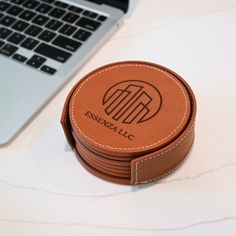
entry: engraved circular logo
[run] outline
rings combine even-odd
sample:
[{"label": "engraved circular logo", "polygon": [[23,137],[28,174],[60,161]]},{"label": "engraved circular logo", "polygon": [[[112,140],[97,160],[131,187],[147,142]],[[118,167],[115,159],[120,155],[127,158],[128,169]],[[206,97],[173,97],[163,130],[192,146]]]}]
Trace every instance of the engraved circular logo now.
[{"label": "engraved circular logo", "polygon": [[136,80],[126,80],[118,83],[109,88],[105,94],[103,98],[102,104],[104,105],[106,114],[110,116],[114,120],[124,123],[124,124],[141,123],[151,119],[158,113],[161,107],[162,103],[162,98],[160,93],[156,87],[149,83],[144,81]]}]

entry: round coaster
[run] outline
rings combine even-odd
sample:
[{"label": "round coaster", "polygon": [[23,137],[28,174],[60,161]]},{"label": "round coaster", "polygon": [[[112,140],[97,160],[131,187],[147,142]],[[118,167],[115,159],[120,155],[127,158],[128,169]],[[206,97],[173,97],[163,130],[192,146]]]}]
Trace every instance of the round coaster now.
[{"label": "round coaster", "polygon": [[78,139],[83,141],[86,145],[99,152],[117,156],[135,156],[156,150],[166,145],[176,138],[181,133],[188,122],[191,108],[188,93],[182,83],[172,74],[164,69],[150,63],[127,62],[108,65],[92,72],[84,78],[72,95],[69,110],[69,114],[72,127],[75,132]]},{"label": "round coaster", "polygon": [[173,172],[184,160],[192,145],[194,138],[194,129],[196,113],[196,102],[193,92],[188,84],[178,75],[172,71],[162,66],[146,62],[129,61],[110,64],[97,69],[86,76],[76,84],[67,97],[62,114],[61,122],[68,141],[82,165],[93,174],[103,179],[120,184],[138,184],[156,180]]}]

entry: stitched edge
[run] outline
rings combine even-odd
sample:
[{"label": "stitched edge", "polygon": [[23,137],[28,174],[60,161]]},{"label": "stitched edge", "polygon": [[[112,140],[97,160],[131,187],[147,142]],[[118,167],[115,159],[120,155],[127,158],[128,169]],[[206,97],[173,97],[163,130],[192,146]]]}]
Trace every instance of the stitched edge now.
[{"label": "stitched edge", "polygon": [[[174,134],[180,127],[184,121],[187,111],[187,99],[183,88],[177,81],[177,80],[167,73],[161,69],[157,68],[153,66],[140,64],[124,64],[126,65],[121,65],[113,66],[104,69],[90,76],[84,81],[82,83],[78,89],[75,90],[77,90],[72,100],[72,120],[76,128],[84,137],[92,142],[96,145],[105,148],[117,150],[137,150],[149,148],[154,146],[164,141]],[[146,146],[129,148],[130,147],[119,148],[121,147],[112,147],[108,145],[105,145],[98,143],[89,137],[81,131],[76,122],[74,116],[74,105],[76,97],[84,85],[91,79],[99,74],[109,70],[121,67],[131,67],[129,66],[140,67],[145,67],[151,69],[156,70],[162,73],[168,77],[177,84],[179,88],[180,88],[185,100],[185,109],[183,117],[181,121],[177,127],[168,135],[160,140],[159,140],[152,144]]]},{"label": "stitched edge", "polygon": [[135,171],[136,173],[135,184],[144,183],[150,182],[158,179],[167,175],[171,173],[176,169],[177,169],[182,162],[187,158],[185,157],[183,161],[182,161],[173,169],[167,173],[164,174],[158,177],[154,178],[144,181],[138,181],[138,165],[146,161],[148,161],[158,157],[162,156],[172,150],[176,148],[179,144],[183,142],[184,140],[189,134],[193,128],[195,123],[195,121],[193,121],[193,123],[190,129],[189,130],[181,140],[172,147],[159,154],[155,156],[150,157],[146,159],[136,162]]},{"label": "stitched edge", "polygon": [[136,183],[134,184],[142,184],[154,181],[164,177],[170,174],[176,170],[179,166],[183,164],[183,162],[185,162],[187,157],[187,155],[175,168],[164,174],[158,177],[145,181],[134,182]]}]

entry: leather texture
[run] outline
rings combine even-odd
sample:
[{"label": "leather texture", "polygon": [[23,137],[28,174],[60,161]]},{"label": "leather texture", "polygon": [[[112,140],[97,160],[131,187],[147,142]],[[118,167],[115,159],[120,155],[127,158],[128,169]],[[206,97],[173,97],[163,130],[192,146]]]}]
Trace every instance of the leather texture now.
[{"label": "leather texture", "polygon": [[85,168],[95,175],[106,180],[123,184],[139,184],[156,180],[174,171],[184,160],[192,145],[194,138],[194,129],[196,113],[196,100],[190,87],[181,77],[172,71],[162,66],[146,62],[128,61],[106,65],[93,71],[80,80],[72,89],[66,99],[61,119],[62,125],[67,139],[77,157]]}]

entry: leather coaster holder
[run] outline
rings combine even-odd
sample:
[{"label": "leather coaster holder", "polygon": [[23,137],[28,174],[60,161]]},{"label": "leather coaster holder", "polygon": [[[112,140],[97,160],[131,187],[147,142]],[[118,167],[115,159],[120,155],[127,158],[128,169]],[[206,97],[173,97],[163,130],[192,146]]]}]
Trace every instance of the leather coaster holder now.
[{"label": "leather coaster holder", "polygon": [[135,184],[144,183],[156,180],[172,172],[183,162],[193,143],[194,137],[194,128],[196,112],[196,103],[194,95],[190,87],[181,77],[172,71],[162,66],[146,62],[129,61],[106,65],[88,74],[75,85],[67,97],[62,114],[61,121],[67,140],[81,163],[89,172],[103,179],[122,184]]}]

